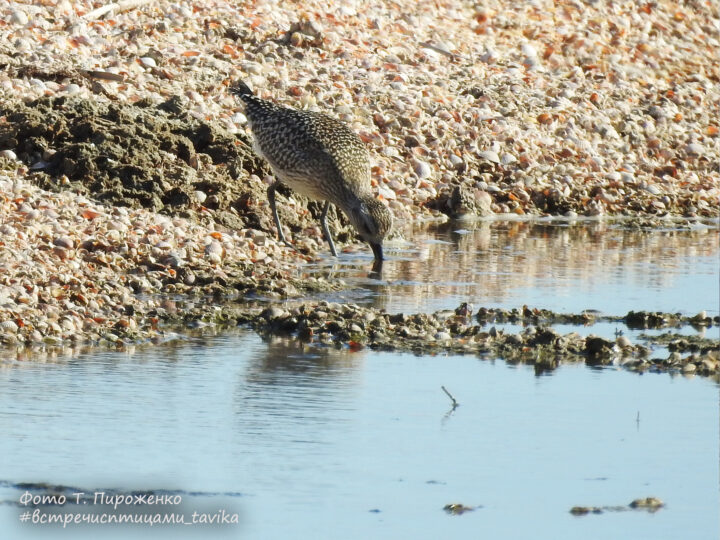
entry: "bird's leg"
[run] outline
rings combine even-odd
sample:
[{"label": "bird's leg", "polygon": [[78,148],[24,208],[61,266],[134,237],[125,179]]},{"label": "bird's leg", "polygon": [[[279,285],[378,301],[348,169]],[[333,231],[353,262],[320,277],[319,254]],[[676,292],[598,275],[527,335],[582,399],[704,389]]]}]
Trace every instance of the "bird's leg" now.
[{"label": "bird's leg", "polygon": [[330,201],[326,201],[321,215],[320,219],[324,234],[329,244],[333,256],[338,257],[338,255],[331,235],[328,227],[326,218],[330,205]]},{"label": "bird's leg", "polygon": [[295,249],[293,245],[288,242],[285,237],[283,231],[280,221],[276,206],[275,197],[275,192],[279,183],[276,181],[268,187],[267,192],[268,201],[269,201],[274,220],[278,234],[280,240],[286,245],[291,248]]}]

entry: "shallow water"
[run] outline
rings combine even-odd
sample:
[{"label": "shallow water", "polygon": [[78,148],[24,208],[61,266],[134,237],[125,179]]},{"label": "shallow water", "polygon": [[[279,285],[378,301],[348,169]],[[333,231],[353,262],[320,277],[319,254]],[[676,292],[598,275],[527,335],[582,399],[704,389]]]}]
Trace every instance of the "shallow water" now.
[{"label": "shallow water", "polygon": [[[478,529],[493,538],[528,538],[540,528],[546,538],[685,538],[688,530],[696,531],[692,538],[718,538],[718,387],[706,380],[564,366],[551,376],[536,377],[531,367],[516,367],[469,357],[416,357],[411,355],[327,350],[310,353],[279,340],[269,345],[250,333],[146,350],[137,354],[107,353],[44,364],[28,362],[6,365],[0,374],[1,477],[14,482],[47,482],[81,487],[83,491],[150,489],[182,490],[185,512],[201,509],[240,512],[241,524],[218,532],[255,538],[316,537],[317,530],[332,531],[331,538],[475,537]],[[637,511],[573,517],[568,512],[573,505],[616,506],[644,496],[659,496],[668,506],[654,514]],[[24,508],[0,505],[0,516],[12,538],[28,538],[61,530],[17,523]],[[448,516],[441,508],[450,502],[483,507],[461,516]],[[7,486],[0,491],[3,500],[17,500],[24,491]],[[440,385],[451,391],[461,404],[453,413]],[[190,495],[184,492],[238,493],[234,496]],[[200,537],[204,529],[178,531],[188,537]],[[127,529],[102,529],[121,538]]]},{"label": "shallow water", "polygon": [[[0,520],[2,538],[93,537],[125,538],[131,533],[150,537],[345,538],[553,538],[714,539],[718,537],[720,411],[717,384],[707,379],[565,365],[548,375],[536,376],[531,366],[509,366],[500,360],[306,348],[278,338],[266,343],[250,331],[241,330],[219,336],[180,339],[154,348],[34,360],[0,359]],[[419,234],[412,248],[393,250],[382,281],[366,279],[362,256],[347,256],[332,272],[363,288],[334,299],[380,305],[393,312],[455,308],[461,301],[511,308],[525,304],[567,312],[592,308],[619,315],[633,309],[717,313],[718,264],[717,231],[633,233],[598,224],[576,228],[504,223],[462,234],[438,231]],[[182,497],[183,505],[162,512],[238,512],[240,524],[223,528],[122,526],[60,528],[20,522],[22,482],[59,484],[86,491],[168,490]],[[661,498],[667,506],[657,512],[622,511],[576,517],[568,513],[572,506],[622,506],[647,495]],[[447,515],[442,507],[453,502],[479,508],[459,516]],[[442,385],[461,403],[453,412]],[[614,325],[596,325],[588,330],[610,333]],[[84,511],[89,505],[79,504],[67,511]],[[329,272],[322,264],[313,271]]]},{"label": "shallow water", "polygon": [[692,229],[640,230],[610,222],[570,223],[562,222],[516,222],[498,221],[462,225],[452,224],[420,229],[412,236],[412,245],[387,249],[390,260],[386,263],[381,280],[367,279],[368,262],[346,255],[339,264],[329,259],[315,267],[315,273],[344,279],[361,289],[336,296],[360,303],[370,304],[391,312],[430,312],[441,309],[453,309],[463,302],[472,302],[477,306],[512,308],[524,305],[566,313],[576,313],[590,309],[611,315],[623,315],[632,310],[660,311],[693,315],[702,310],[717,316],[720,297],[720,256],[718,228],[698,225]]}]

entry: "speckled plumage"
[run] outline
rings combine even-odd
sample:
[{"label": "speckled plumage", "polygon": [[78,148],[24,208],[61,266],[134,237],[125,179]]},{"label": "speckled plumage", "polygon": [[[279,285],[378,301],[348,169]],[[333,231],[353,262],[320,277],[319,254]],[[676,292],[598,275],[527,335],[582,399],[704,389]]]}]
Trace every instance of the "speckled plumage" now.
[{"label": "speckled plumage", "polygon": [[[277,179],[299,193],[312,199],[326,201],[322,219],[324,232],[334,254],[337,255],[325,219],[330,202],[345,212],[362,237],[370,244],[377,260],[382,260],[382,241],[392,226],[392,216],[389,210],[372,195],[369,158],[368,152],[361,140],[343,123],[325,114],[282,107],[253,95],[252,91],[243,82],[236,82],[230,90],[245,103],[245,110],[254,138],[254,150],[268,162]],[[268,194],[280,236],[284,241],[281,227],[274,206],[274,185],[269,188]]]}]

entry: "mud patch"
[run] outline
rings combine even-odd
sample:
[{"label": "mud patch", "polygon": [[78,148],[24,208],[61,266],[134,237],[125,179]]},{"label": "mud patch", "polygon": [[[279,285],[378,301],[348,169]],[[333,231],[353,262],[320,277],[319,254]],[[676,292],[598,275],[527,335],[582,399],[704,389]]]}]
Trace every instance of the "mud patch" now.
[{"label": "mud patch", "polygon": [[[275,232],[266,199],[266,186],[260,179],[271,172],[265,163],[252,152],[250,140],[243,134],[233,135],[213,123],[196,119],[185,111],[181,98],[176,96],[160,104],[141,101],[134,104],[106,102],[70,97],[46,97],[28,103],[16,102],[0,106],[0,149],[11,149],[30,169],[29,179],[44,189],[56,191],[69,189],[112,206],[142,207],[161,213],[189,218],[202,222],[213,221],[231,229],[252,228]],[[308,205],[310,213],[279,205],[282,220],[294,233],[308,227],[319,214],[319,204]],[[341,243],[350,236],[348,227],[335,227]],[[307,201],[295,196],[303,206]]]}]

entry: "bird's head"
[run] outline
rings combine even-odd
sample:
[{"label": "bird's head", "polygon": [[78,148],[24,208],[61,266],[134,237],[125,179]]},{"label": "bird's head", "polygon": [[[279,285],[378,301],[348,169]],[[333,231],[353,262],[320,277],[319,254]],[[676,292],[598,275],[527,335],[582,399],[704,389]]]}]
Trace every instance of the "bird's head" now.
[{"label": "bird's head", "polygon": [[372,248],[376,261],[383,261],[382,241],[392,229],[393,221],[392,212],[380,201],[369,195],[360,199],[358,204],[351,208],[348,216],[351,222],[361,236]]}]

